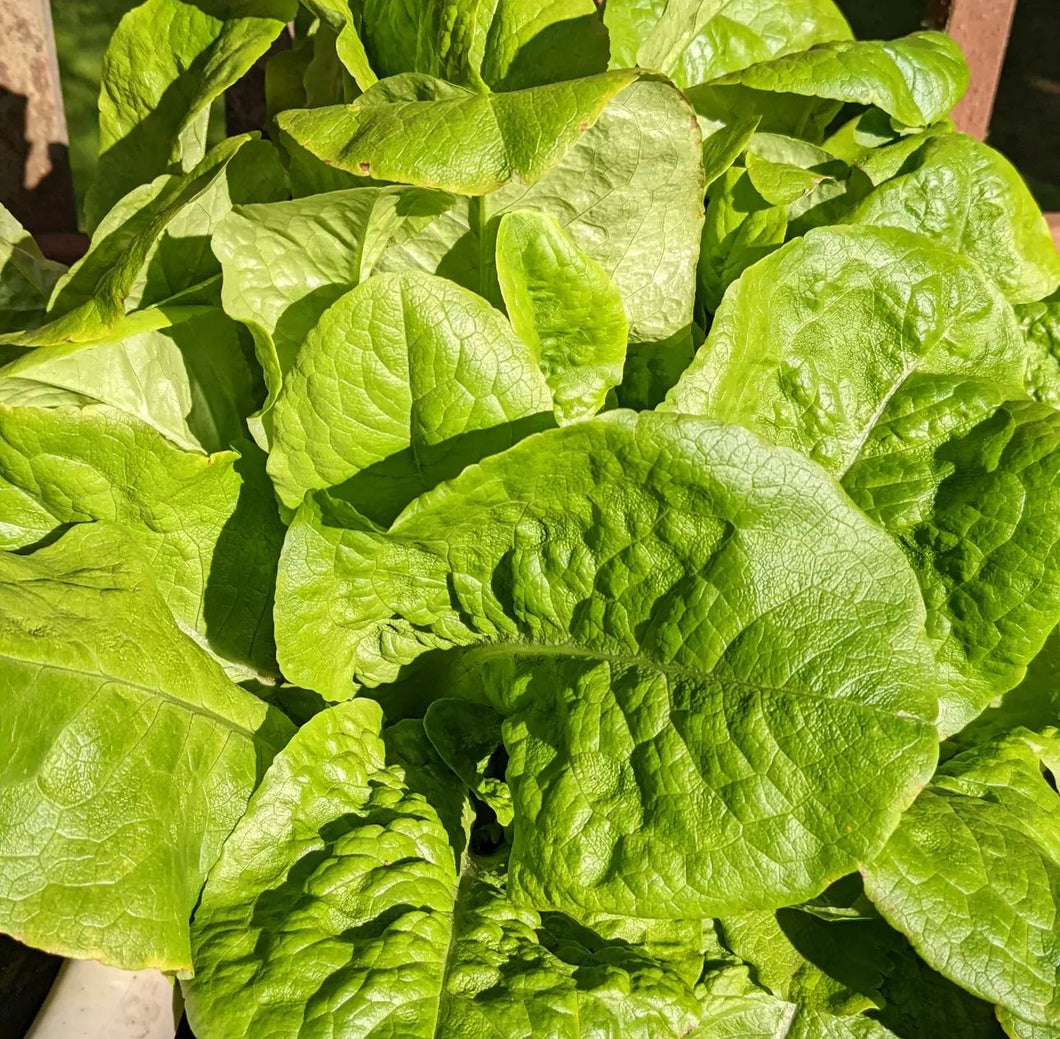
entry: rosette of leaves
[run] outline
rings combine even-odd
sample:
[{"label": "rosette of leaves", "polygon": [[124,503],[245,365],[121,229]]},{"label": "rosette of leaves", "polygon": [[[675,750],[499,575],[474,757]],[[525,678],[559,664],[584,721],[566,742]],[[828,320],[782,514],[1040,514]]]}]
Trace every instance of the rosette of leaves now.
[{"label": "rosette of leaves", "polygon": [[[941,34],[856,42],[831,0],[586,0],[459,2],[148,0],[121,21],[103,68],[100,177],[88,199],[95,230],[87,254],[69,270],[50,262],[8,214],[0,216],[0,930],[41,949],[178,975],[198,1039],[724,1037],[1040,1039],[1060,1031],[1060,802],[1056,796],[1060,599],[1060,338],[1056,333],[1060,257],[1020,176],[992,149],[957,133],[947,117],[968,81],[959,51]],[[209,109],[291,23],[292,46],[266,58],[266,131],[205,146]]]}]

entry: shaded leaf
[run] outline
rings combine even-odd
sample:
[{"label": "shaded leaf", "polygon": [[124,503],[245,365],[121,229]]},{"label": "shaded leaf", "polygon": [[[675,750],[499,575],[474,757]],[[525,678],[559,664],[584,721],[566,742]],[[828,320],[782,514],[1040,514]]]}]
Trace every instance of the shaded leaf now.
[{"label": "shaded leaf", "polygon": [[24,229],[6,208],[0,205],[0,333],[12,332],[35,327],[43,322],[48,299],[54,286],[64,269],[62,265],[45,259],[32,236]]},{"label": "shaded leaf", "polygon": [[272,632],[272,602],[277,560],[283,533],[261,455],[246,441],[238,452],[226,451],[210,455],[181,450],[142,422],[106,406],[36,408],[0,406],[0,476],[37,510],[27,530],[9,532],[8,543],[20,548],[40,540],[45,513],[51,517],[50,531],[64,524],[105,520],[121,525],[152,561],[151,576],[178,622],[187,632],[197,632],[218,656],[269,671],[276,670]]},{"label": "shaded leaf", "polygon": [[608,53],[607,35],[591,0],[497,0],[469,5],[437,0],[414,4],[393,3],[388,0],[360,0],[360,30],[367,59],[382,78],[408,72],[423,73],[475,88],[508,91],[590,76],[607,69]]},{"label": "shaded leaf", "polygon": [[218,309],[201,307],[172,307],[156,314],[146,328],[137,320],[121,319],[97,342],[60,344],[30,350],[0,371],[0,402],[13,406],[47,407],[68,404],[103,403],[140,419],[182,448],[207,452],[224,450],[245,436],[245,420],[260,399],[260,377],[244,332]]},{"label": "shaded leaf", "polygon": [[282,173],[272,147],[244,136],[229,139],[217,146],[188,174],[161,177],[130,192],[98,226],[86,255],[60,279],[50,300],[47,325],[13,340],[23,346],[43,346],[100,339],[127,313],[157,303],[180,304],[214,302],[218,288],[215,278],[220,269],[210,249],[210,235],[235,201],[278,198],[285,191]]},{"label": "shaded leaf", "polygon": [[493,758],[502,744],[502,715],[486,705],[450,698],[433,701],[425,713],[423,723],[425,732],[436,752],[473,793],[493,810],[501,826],[509,825],[513,818],[510,790],[503,777],[494,774]]},{"label": "shaded leaf", "polygon": [[113,204],[138,185],[148,183],[161,174],[191,169],[204,157],[207,113],[211,102],[244,74],[295,15],[296,0],[258,0],[251,11],[239,0],[147,0],[124,15],[104,55],[100,94],[100,156],[95,179],[84,202],[87,222],[94,228]]},{"label": "shaded leaf", "polygon": [[[344,190],[290,201],[236,207],[218,228],[211,242],[224,271],[222,302],[227,313],[250,328],[269,393],[263,412],[269,411],[306,335],[330,305],[373,272],[388,248],[399,244],[442,215],[454,203],[451,195],[422,189],[397,187]],[[255,436],[265,441],[260,420],[255,423]]]}]

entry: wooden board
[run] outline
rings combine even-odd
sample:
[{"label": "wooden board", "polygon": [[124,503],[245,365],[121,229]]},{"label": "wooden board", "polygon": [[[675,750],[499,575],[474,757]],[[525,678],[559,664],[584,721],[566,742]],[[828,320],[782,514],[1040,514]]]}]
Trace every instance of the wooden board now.
[{"label": "wooden board", "polygon": [[76,212],[67,149],[67,134],[49,0],[1,0],[0,5],[0,201],[32,232],[76,232]]}]

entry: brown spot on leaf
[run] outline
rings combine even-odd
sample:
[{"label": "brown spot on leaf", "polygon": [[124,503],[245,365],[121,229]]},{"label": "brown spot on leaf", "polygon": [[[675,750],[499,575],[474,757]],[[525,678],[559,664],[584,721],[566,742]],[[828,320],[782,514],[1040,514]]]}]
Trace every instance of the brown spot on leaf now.
[{"label": "brown spot on leaf", "polygon": [[370,162],[366,161],[362,161],[358,163],[358,167],[361,173],[366,176],[370,174],[371,169]]}]

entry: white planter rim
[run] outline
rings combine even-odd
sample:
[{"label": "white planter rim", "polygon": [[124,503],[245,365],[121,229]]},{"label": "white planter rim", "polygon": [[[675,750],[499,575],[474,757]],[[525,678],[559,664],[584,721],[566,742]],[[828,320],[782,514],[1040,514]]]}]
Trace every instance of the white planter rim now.
[{"label": "white planter rim", "polygon": [[61,966],[54,983],[25,1039],[174,1039],[183,1011],[179,986],[157,970],[124,971],[92,961],[66,960]]}]

